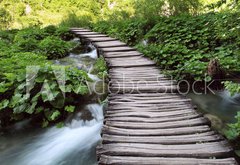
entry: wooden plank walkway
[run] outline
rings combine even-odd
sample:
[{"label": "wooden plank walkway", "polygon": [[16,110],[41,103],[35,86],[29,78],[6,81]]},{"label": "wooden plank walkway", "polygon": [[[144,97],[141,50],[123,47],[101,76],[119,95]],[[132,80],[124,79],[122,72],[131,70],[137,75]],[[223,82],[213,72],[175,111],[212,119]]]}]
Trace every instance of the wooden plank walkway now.
[{"label": "wooden plank walkway", "polygon": [[109,77],[111,81],[109,95],[109,104],[105,116],[104,125],[102,131],[102,142],[97,151],[99,159],[99,164],[134,165],[150,165],[169,164],[173,165],[188,164],[215,164],[232,165],[237,163],[233,156],[233,151],[231,147],[223,137],[212,130],[209,126],[209,122],[192,107],[190,100],[178,94],[178,87],[175,81],[170,80],[160,73],[159,69],[155,66],[154,62],[146,58],[139,52],[116,39],[89,30],[78,28],[74,28],[70,30],[80,37],[93,43],[102,53],[107,62],[109,69]]}]

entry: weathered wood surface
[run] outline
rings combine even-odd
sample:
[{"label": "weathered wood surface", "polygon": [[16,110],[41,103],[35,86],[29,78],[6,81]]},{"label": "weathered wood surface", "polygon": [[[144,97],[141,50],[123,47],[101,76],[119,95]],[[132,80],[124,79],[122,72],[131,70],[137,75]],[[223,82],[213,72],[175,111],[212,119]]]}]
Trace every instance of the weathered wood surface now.
[{"label": "weathered wood surface", "polygon": [[97,152],[100,164],[133,165],[149,165],[170,164],[175,165],[184,164],[188,165],[197,164],[213,164],[217,165],[238,164],[232,155],[232,148],[222,136],[211,130],[209,121],[206,119],[193,108],[191,101],[178,93],[178,86],[176,82],[164,76],[156,66],[154,62],[148,59],[141,53],[121,42],[116,39],[85,29],[72,28],[72,32],[84,39],[93,43],[103,55],[108,65],[110,82],[109,87],[109,104],[105,114],[104,125],[102,129],[102,143],[98,147]]}]

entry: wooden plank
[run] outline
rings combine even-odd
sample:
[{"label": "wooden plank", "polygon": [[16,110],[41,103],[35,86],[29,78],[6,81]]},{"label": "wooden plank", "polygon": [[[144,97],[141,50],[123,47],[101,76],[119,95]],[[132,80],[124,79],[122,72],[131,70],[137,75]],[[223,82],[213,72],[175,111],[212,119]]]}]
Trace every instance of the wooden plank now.
[{"label": "wooden plank", "polygon": [[85,31],[81,32],[80,30],[79,32],[75,32],[75,34],[80,35],[99,35],[100,33],[88,31],[87,32]]},{"label": "wooden plank", "polygon": [[128,57],[135,57],[133,56],[143,57],[143,54],[139,52],[135,51],[130,51],[124,52],[118,51],[120,52],[108,52],[104,53],[104,57],[107,58],[118,58],[123,57],[121,58]]},{"label": "wooden plank", "polygon": [[148,104],[141,105],[137,104],[135,104],[131,106],[127,105],[109,105],[109,111],[113,110],[118,111],[120,112],[126,110],[139,111],[143,110],[142,111],[150,112],[151,109],[154,113],[156,111],[160,112],[164,112],[168,110],[166,109],[169,109],[169,112],[179,110],[176,108],[182,108],[182,110],[186,110],[190,109],[193,110],[193,109],[189,103],[189,105],[183,104],[176,104],[172,105],[168,104],[158,105],[151,105],[151,106]]},{"label": "wooden plank", "polygon": [[108,70],[121,71],[136,71],[141,70],[150,71],[154,71],[160,73],[160,70],[159,72],[158,67],[154,66],[144,66],[140,67],[136,67],[122,68],[118,68],[110,69]]},{"label": "wooden plank", "polygon": [[168,158],[164,157],[140,157],[120,156],[111,156],[103,154],[100,159],[99,161],[99,165],[145,165],[181,165],[179,164],[186,165],[199,165],[197,164],[206,165],[236,165],[238,164],[234,158],[211,159],[191,158],[186,158],[172,157]]},{"label": "wooden plank", "polygon": [[162,86],[164,87],[154,86],[156,87],[150,86],[152,87],[140,87],[136,88],[130,87],[122,87],[124,88],[118,87],[110,87],[110,91],[114,93],[142,93],[146,92],[159,93],[171,93],[176,92],[180,89],[178,87],[170,86]]},{"label": "wooden plank", "polygon": [[192,113],[190,114],[184,115],[186,114],[175,116],[169,117],[153,118],[136,117],[108,117],[110,118],[106,117],[105,120],[106,121],[112,121],[129,122],[134,122],[151,123],[155,123],[168,122],[172,122],[185,120],[192,119],[200,117],[200,116],[201,115]]},{"label": "wooden plank", "polygon": [[160,113],[154,112],[141,112],[143,111],[136,112],[138,111],[134,112],[128,112],[127,114],[123,112],[114,111],[110,111],[113,113],[110,113],[106,114],[106,117],[138,117],[153,118],[153,117],[155,118],[175,116],[179,115],[188,114],[195,111],[191,110],[193,111],[187,110],[181,110],[183,111],[178,111],[162,112],[158,112]]},{"label": "wooden plank", "polygon": [[73,27],[68,30],[75,32],[73,31],[77,30],[86,30],[83,28],[77,27]]},{"label": "wooden plank", "polygon": [[117,47],[126,46],[126,44],[119,41],[110,41],[106,42],[95,42],[93,43],[96,47],[101,48]]},{"label": "wooden plank", "polygon": [[144,61],[141,60],[133,62],[129,61],[125,61],[119,62],[121,61],[115,62],[111,62],[107,61],[107,63],[109,67],[131,67],[146,66],[151,66],[155,65],[155,63],[151,61]]},{"label": "wooden plank", "polygon": [[212,130],[208,127],[210,126],[199,126],[185,127],[177,128],[159,129],[127,129],[112,127],[104,125],[102,129],[102,133],[105,134],[113,135],[130,136],[167,136],[180,135],[184,135],[200,133],[211,131]]},{"label": "wooden plank", "polygon": [[140,143],[142,144],[134,143],[117,143],[105,144],[103,145],[103,149],[99,151],[100,153],[107,154],[113,156],[128,156],[157,157],[194,157],[205,158],[209,158],[209,153],[213,157],[220,157],[225,156],[223,157],[229,156],[232,152],[231,147],[224,141],[220,141],[222,142],[216,142],[199,144],[171,145],[152,144],[148,144]]},{"label": "wooden plank", "polygon": [[80,29],[76,28],[78,29],[71,29],[71,31],[75,33],[82,32],[91,32],[91,30],[87,29]]},{"label": "wooden plank", "polygon": [[89,39],[93,38],[97,38],[108,37],[106,35],[100,34],[93,35],[93,34],[88,35],[86,34],[82,35],[84,34],[78,34],[74,33],[77,35],[82,37],[81,38]]},{"label": "wooden plank", "polygon": [[105,125],[110,126],[120,128],[141,129],[153,129],[170,128],[175,128],[196,126],[203,125],[207,124],[208,122],[206,119],[202,118],[198,118],[194,119],[190,119],[181,121],[170,122],[156,123],[152,124],[154,123],[131,122],[127,122],[111,121],[106,121]]},{"label": "wooden plank", "polygon": [[118,104],[131,105],[132,103],[139,104],[146,104],[157,105],[155,104],[159,105],[159,104],[161,105],[165,103],[169,104],[170,103],[186,102],[190,103],[191,101],[191,99],[170,99],[172,100],[168,99],[163,100],[165,99],[161,100],[143,100],[131,102],[132,101],[124,101],[126,102],[118,101],[109,101],[109,103],[113,105],[114,104]]},{"label": "wooden plank", "polygon": [[101,42],[112,41],[116,41],[116,39],[115,38],[107,37],[97,37],[95,38],[88,38],[87,40],[91,41],[92,42]]},{"label": "wooden plank", "polygon": [[156,95],[149,95],[147,92],[146,94],[142,95],[144,94],[133,94],[129,95],[131,94],[117,95],[110,95],[112,96],[108,99],[111,100],[121,100],[126,101],[124,100],[129,100],[129,99],[133,101],[143,100],[147,100],[145,99],[149,98],[149,100],[171,99],[176,99],[174,98],[181,99],[187,99],[184,97],[180,97],[182,96],[174,94],[170,93],[169,95],[166,94],[162,95],[164,94]]},{"label": "wooden plank", "polygon": [[143,93],[141,94],[123,94],[125,95],[119,94],[121,95],[115,94],[109,94],[110,97],[118,98],[127,97],[135,97],[140,98],[138,99],[149,97],[147,98],[152,97],[166,98],[164,97],[170,98],[176,96],[176,97],[180,97],[187,98],[184,96],[179,94],[171,93]]},{"label": "wooden plank", "polygon": [[132,107],[126,106],[121,107],[123,108],[119,108],[122,106],[117,105],[117,107],[114,106],[116,105],[110,105],[109,109],[107,110],[106,111],[106,112],[113,113],[115,111],[128,113],[129,112],[165,112],[180,111],[191,110],[193,109],[189,106],[187,106],[179,105],[175,104],[175,108],[174,106],[158,105],[148,106],[150,105],[144,107],[130,106]]},{"label": "wooden plank", "polygon": [[168,145],[175,144],[193,144],[207,142],[215,142],[224,140],[225,139],[221,136],[212,131],[203,133],[186,135],[170,136],[122,136],[103,134],[102,136],[103,140],[103,144],[116,143],[142,143],[149,144],[147,143],[154,144],[170,144]]},{"label": "wooden plank", "polygon": [[115,52],[130,51],[134,51],[137,49],[129,47],[125,46],[126,47],[117,47],[107,48],[103,48],[99,49],[102,50],[104,52]]}]

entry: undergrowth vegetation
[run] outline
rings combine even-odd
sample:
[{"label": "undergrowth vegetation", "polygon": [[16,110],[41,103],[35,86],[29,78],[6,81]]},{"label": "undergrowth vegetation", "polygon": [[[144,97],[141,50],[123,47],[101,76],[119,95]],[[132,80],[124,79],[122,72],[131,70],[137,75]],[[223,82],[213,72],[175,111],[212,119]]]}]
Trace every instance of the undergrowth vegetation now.
[{"label": "undergrowth vegetation", "polygon": [[89,93],[87,83],[87,81],[91,81],[86,72],[78,69],[67,66],[54,66],[51,59],[56,59],[64,57],[68,54],[70,50],[76,46],[76,43],[69,41],[74,36],[65,28],[57,28],[53,26],[50,26],[42,29],[38,28],[30,28],[21,30],[1,31],[0,34],[1,41],[0,42],[0,66],[0,114],[1,126],[5,127],[17,121],[31,117],[37,120],[45,126],[49,123],[61,121],[70,113],[74,112],[79,102],[75,102]]}]

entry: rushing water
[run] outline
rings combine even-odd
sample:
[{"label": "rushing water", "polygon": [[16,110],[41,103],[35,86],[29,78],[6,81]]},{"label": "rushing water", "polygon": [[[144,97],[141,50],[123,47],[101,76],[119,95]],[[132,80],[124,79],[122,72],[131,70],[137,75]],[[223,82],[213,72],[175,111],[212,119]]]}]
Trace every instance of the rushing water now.
[{"label": "rushing water", "polygon": [[85,120],[81,120],[81,113],[77,113],[71,121],[72,122],[67,123],[65,127],[61,128],[52,127],[45,130],[41,129],[33,130],[28,128],[26,124],[20,123],[16,124],[12,129],[12,133],[5,135],[7,136],[2,135],[1,140],[1,148],[3,151],[1,152],[0,159],[1,165],[82,165],[88,164],[86,165],[96,164],[95,153],[95,147],[100,139],[100,130],[102,126],[103,114],[102,106],[98,104],[90,104],[85,107],[92,115],[93,119],[89,121]]},{"label": "rushing water", "polygon": [[[68,117],[63,128],[58,128],[54,126],[44,129],[35,127],[31,125],[31,120],[27,120],[16,124],[8,129],[7,133],[1,133],[0,138],[0,164],[3,165],[92,165],[96,164],[96,160],[95,149],[97,144],[101,138],[100,135],[103,119],[103,106],[92,101],[89,101],[94,103],[83,105],[81,111],[77,112],[73,115]],[[97,58],[97,51],[90,45],[90,52],[82,54],[71,53],[68,57],[55,61],[56,64],[63,65],[71,65],[87,71],[90,77],[95,81],[101,80],[97,76],[90,74],[94,63]],[[78,43],[78,40],[74,41]]]}]

